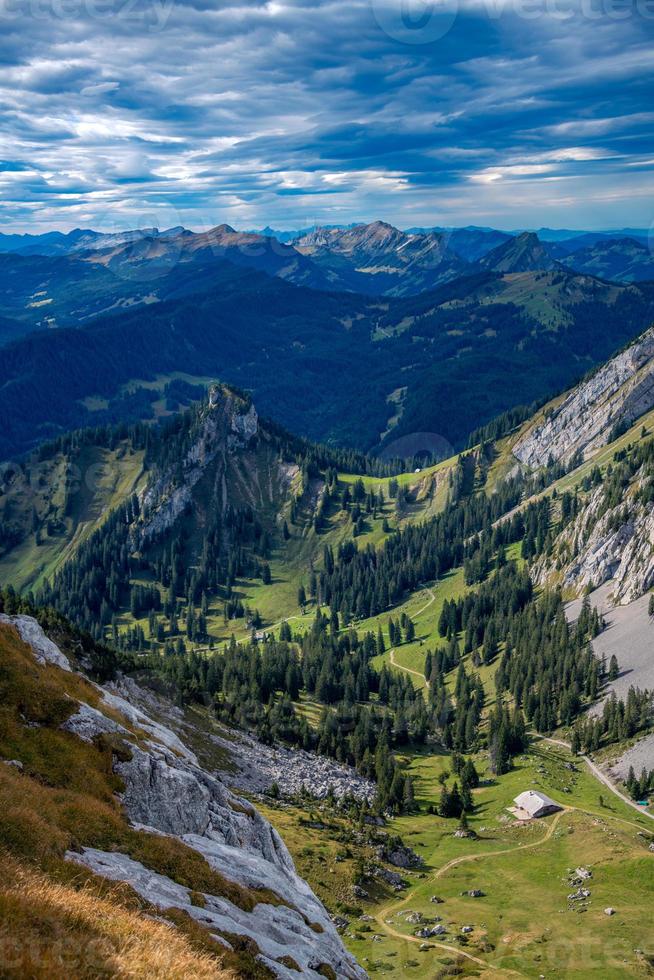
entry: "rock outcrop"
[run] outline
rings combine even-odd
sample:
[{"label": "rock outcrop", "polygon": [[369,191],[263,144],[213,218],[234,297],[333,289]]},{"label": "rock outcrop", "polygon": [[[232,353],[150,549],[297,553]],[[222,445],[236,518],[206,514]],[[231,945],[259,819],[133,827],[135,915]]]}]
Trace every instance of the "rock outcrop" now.
[{"label": "rock outcrop", "polygon": [[613,508],[605,509],[604,487],[599,486],[591,494],[587,502],[570,526],[557,537],[553,556],[540,559],[535,566],[535,580],[542,585],[554,576],[562,576],[564,586],[580,594],[589,587],[595,588],[610,581],[613,603],[627,604],[640,596],[654,584],[654,504],[641,502],[632,497]]},{"label": "rock outcrop", "polygon": [[150,539],[167,531],[191,504],[193,489],[203,476],[211,463],[219,456],[226,457],[240,449],[245,449],[253,442],[259,431],[258,415],[253,405],[245,406],[241,399],[228,391],[223,392],[218,386],[213,386],[210,391],[208,404],[199,417],[196,431],[181,463],[181,468],[175,467],[157,475],[142,495],[140,516],[133,529],[134,547],[138,548]]},{"label": "rock outcrop", "polygon": [[38,622],[33,617],[25,615],[11,616],[0,614],[0,623],[15,626],[22,640],[30,646],[38,663],[54,665],[65,671],[71,671],[69,660],[45,634]]},{"label": "rock outcrop", "polygon": [[654,328],[650,328],[631,346],[610,360],[587,380],[571,391],[559,406],[550,411],[522,435],[513,448],[513,453],[520,462],[533,469],[544,466],[551,460],[567,464],[579,453],[587,456],[594,450],[607,443],[616,425],[629,425],[654,406]]},{"label": "rock outcrop", "polygon": [[[253,895],[252,902],[238,902],[234,893],[199,895],[167,876],[153,870],[119,850],[103,851],[89,846],[67,853],[67,858],[111,880],[127,883],[145,900],[163,911],[180,908],[206,929],[219,942],[229,947],[235,936],[246,937],[256,944],[258,958],[276,977],[292,980],[299,974],[305,977],[335,976],[344,980],[363,980],[366,974],[346,950],[327,911],[296,871],[291,856],[276,830],[252,805],[229,790],[219,773],[206,772],[178,734],[142,710],[147,697],[128,700],[138,689],[133,681],[111,689],[95,686],[100,696],[97,704],[79,703],[76,711],[60,726],[86,743],[109,737],[119,747],[113,754],[113,766],[123,783],[121,798],[130,825],[145,833],[174,837],[198,853],[238,894]],[[38,661],[70,672],[72,668],[68,658],[46,637],[38,623],[30,617],[1,616],[1,622],[15,627]]]}]

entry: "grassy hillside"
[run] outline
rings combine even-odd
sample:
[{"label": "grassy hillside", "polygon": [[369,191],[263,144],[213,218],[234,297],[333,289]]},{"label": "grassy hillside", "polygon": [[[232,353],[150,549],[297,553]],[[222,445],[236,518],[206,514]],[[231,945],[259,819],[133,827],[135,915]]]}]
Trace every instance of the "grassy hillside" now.
[{"label": "grassy hillside", "polygon": [[[598,781],[584,760],[548,738],[570,739],[570,726],[562,722],[565,698],[540,668],[539,649],[530,665],[540,698],[562,707],[550,728],[527,717],[545,736],[514,755],[507,769],[491,770],[493,710],[501,702],[513,708],[515,686],[497,690],[494,678],[504,664],[509,628],[516,648],[526,623],[549,637],[535,614],[545,589],[523,600],[505,575],[514,594],[495,650],[487,659],[485,631],[462,654],[463,670],[480,678],[484,700],[469,749],[481,778],[466,820],[478,837],[454,837],[459,819],[438,814],[443,785],[453,788],[452,728],[434,721],[425,740],[401,735],[398,716],[429,693],[424,676],[425,653],[447,647],[440,620],[445,603],[477,596],[507,570],[550,557],[564,520],[564,493],[583,505],[592,489],[587,480],[610,483],[618,463],[651,443],[654,411],[569,473],[555,468],[526,476],[513,496],[503,497],[503,481],[516,466],[510,449],[534,419],[496,441],[426,469],[389,476],[358,475],[335,465],[339,457],[298,444],[263,425],[254,431],[249,399],[224,391],[215,414],[206,406],[156,435],[94,441],[92,435],[28,460],[8,473],[0,506],[23,535],[0,559],[0,576],[31,587],[60,570],[59,598],[70,581],[82,603],[99,595],[96,568],[113,584],[118,607],[103,619],[102,631],[133,651],[133,662],[175,690],[175,669],[195,671],[183,693],[206,712],[253,698],[258,658],[287,649],[263,643],[234,651],[230,671],[254,662],[251,675],[237,678],[229,691],[223,677],[201,687],[204,669],[232,635],[245,643],[253,632],[278,636],[287,619],[293,656],[327,660],[344,675],[361,649],[347,647],[349,626],[384,641],[365,669],[375,676],[363,695],[345,705],[346,727],[358,708],[390,723],[391,750],[416,799],[390,808],[383,833],[397,834],[424,859],[424,867],[405,874],[409,891],[395,894],[372,874],[377,844],[368,836],[364,813],[330,812],[331,803],[268,803],[268,810],[307,877],[332,910],[347,917],[346,941],[369,973],[421,979],[462,973],[585,978],[647,975],[654,961],[647,918],[652,900],[652,822]],[[110,772],[94,754],[72,759],[53,723],[33,729],[18,724],[13,712],[3,753],[29,759],[43,785],[30,786],[29,806],[58,831],[45,843],[41,824],[19,815],[7,832],[16,848],[20,819],[27,819],[26,860],[48,873],[40,858],[57,861],[71,841],[71,812],[83,838],[136,849],[153,847],[116,824]],[[407,539],[409,551],[397,551],[387,580],[405,574],[414,585],[378,615],[341,622],[338,632],[307,645],[317,613],[331,614],[312,591],[312,579],[347,542],[380,549]],[[516,794],[531,787],[547,793],[562,807],[561,813],[524,826],[506,812]],[[314,736],[343,706],[316,694],[304,677],[293,699]],[[508,543],[492,535],[519,510],[538,523],[537,501],[550,500],[543,527],[519,526]],[[441,553],[441,572],[425,581],[407,576],[427,542]],[[137,586],[155,591],[161,604],[153,617],[164,635],[151,636],[151,616],[132,601]],[[442,937],[417,938],[408,911],[433,920],[437,914],[448,932]],[[582,864],[593,871],[588,900],[573,900],[570,872]],[[378,671],[385,667],[408,682],[383,702]],[[448,542],[424,537],[441,520],[461,549],[449,566]],[[67,785],[74,762],[88,777],[92,803],[65,795],[81,791],[78,775]],[[4,814],[14,813],[19,775],[8,769]],[[283,688],[274,686],[256,707],[261,719],[278,706]],[[415,635],[390,642],[390,621],[405,616]],[[457,708],[457,667],[441,677],[454,713]],[[148,506],[114,511],[147,482]],[[21,674],[10,643],[6,652],[10,696]],[[190,636],[190,623],[205,605],[206,631]],[[579,686],[577,716],[587,721],[588,688]],[[366,588],[372,559],[365,556],[355,587]],[[181,490],[186,502],[167,524],[167,508]],[[589,638],[585,632],[567,651],[585,657]],[[99,830],[88,814],[100,805],[106,819]],[[488,551],[481,573],[472,566],[483,546]],[[151,540],[140,532],[163,515]],[[241,613],[225,615],[229,602],[243,604]],[[147,662],[136,626],[154,657]],[[82,477],[72,487],[70,467],[77,466]],[[567,631],[559,606],[551,617]],[[476,899],[462,893],[478,888],[485,894]],[[341,638],[341,662],[332,659]],[[461,518],[446,526],[442,514]],[[351,891],[356,881],[369,897]],[[466,629],[455,631],[463,648]]]},{"label": "grassy hillside", "polygon": [[[478,838],[455,838],[457,822],[429,812],[439,802],[443,776],[451,786],[450,757],[435,746],[420,752],[406,751],[401,760],[414,779],[419,812],[390,820],[381,834],[398,835],[425,861],[420,870],[399,871],[409,888],[396,896],[370,873],[362,880],[370,898],[353,898],[352,887],[362,865],[371,870],[379,861],[356,829],[326,803],[307,809],[305,804],[266,807],[266,815],[279,828],[301,870],[331,908],[350,921],[344,933],[347,944],[370,974],[426,979],[456,971],[465,975],[588,977],[598,973],[611,978],[646,975],[654,953],[648,923],[648,909],[653,897],[651,870],[654,858],[648,849],[654,826],[606,793],[580,762],[558,747],[536,742],[529,753],[515,760],[514,770],[501,778],[484,771],[485,756],[473,760],[483,774],[480,788],[474,791],[475,811],[468,824]],[[517,794],[531,787],[547,793],[564,808],[559,814],[526,825],[516,824],[506,810]],[[580,866],[592,870],[589,900],[578,902],[567,899],[578,887],[571,884],[571,871]],[[439,916],[445,935],[424,940],[414,935],[417,925],[406,922],[409,912],[419,912],[424,926]],[[478,887],[485,894],[476,900],[461,893]],[[609,906],[617,910],[611,918],[603,912]],[[306,826],[311,817],[317,827]]]},{"label": "grassy hillside", "polygon": [[[66,851],[88,846],[125,851],[144,864],[198,891],[215,889],[244,908],[271,896],[241,890],[212,869],[198,854],[171,837],[132,830],[116,794],[122,789],[121,779],[112,772],[112,755],[130,758],[130,742],[137,744],[143,733],[132,727],[120,713],[102,704],[98,689],[79,674],[36,663],[32,651],[11,627],[0,625],[0,716],[0,754],[4,760],[19,760],[20,765],[0,765],[0,909],[1,913],[0,948],[3,964],[9,975],[44,978],[72,976],[185,977],[221,978],[266,976],[247,947],[241,954],[226,951],[200,926],[171,909],[166,916],[142,900],[130,886],[108,882],[65,860]],[[82,700],[128,728],[126,739],[105,736],[88,743],[60,729],[61,724],[76,711]]]},{"label": "grassy hillside", "polygon": [[[5,535],[4,547],[0,552],[0,581],[13,584],[19,590],[35,589],[52,576],[65,561],[73,557],[77,546],[99,528],[107,515],[144,485],[143,449],[135,449],[127,438],[113,449],[90,445],[73,452],[59,452],[42,461],[36,453],[24,463],[5,466],[0,496],[0,519]],[[17,542],[12,546],[8,543],[13,539]]]}]

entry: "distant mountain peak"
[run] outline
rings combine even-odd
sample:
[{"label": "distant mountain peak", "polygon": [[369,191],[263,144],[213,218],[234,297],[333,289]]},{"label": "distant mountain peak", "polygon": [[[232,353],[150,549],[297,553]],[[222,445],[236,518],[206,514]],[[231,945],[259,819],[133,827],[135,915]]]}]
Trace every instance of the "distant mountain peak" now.
[{"label": "distant mountain peak", "polygon": [[496,247],[482,258],[479,263],[482,268],[504,274],[531,271],[549,271],[558,267],[558,263],[551,253],[546,245],[542,243],[535,232],[526,231]]},{"label": "distant mountain peak", "polygon": [[532,231],[524,231],[515,237],[515,242],[532,247],[542,244],[541,243],[537,233]]},{"label": "distant mountain peak", "polygon": [[366,228],[369,230],[376,230],[399,231],[396,227],[387,222],[378,219],[372,222],[365,224],[359,227]]}]

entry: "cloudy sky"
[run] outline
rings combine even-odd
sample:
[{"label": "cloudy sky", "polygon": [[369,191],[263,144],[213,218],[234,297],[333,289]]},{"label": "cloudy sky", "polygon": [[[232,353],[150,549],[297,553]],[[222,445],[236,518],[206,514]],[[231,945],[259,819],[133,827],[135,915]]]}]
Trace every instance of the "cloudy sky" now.
[{"label": "cloudy sky", "polygon": [[22,231],[92,227],[107,230],[149,225],[205,228],[226,221],[238,227],[290,228],[382,218],[400,226],[472,223],[500,227],[649,228],[654,219],[654,0],[270,0],[0,0],[0,229]]}]

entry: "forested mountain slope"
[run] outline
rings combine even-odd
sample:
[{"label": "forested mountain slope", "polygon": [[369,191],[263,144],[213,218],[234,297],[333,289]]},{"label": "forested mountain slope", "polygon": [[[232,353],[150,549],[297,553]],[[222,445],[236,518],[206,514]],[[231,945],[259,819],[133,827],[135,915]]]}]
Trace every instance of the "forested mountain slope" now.
[{"label": "forested mountain slope", "polygon": [[290,429],[313,439],[372,449],[415,431],[437,434],[456,446],[465,445],[470,431],[510,407],[548,398],[643,330],[654,316],[654,287],[647,284],[619,286],[563,270],[482,275],[458,280],[417,297],[379,301],[351,294],[319,293],[223,262],[185,265],[165,281],[168,297],[120,315],[98,317],[82,330],[66,329],[35,333],[4,348],[0,366],[0,458],[20,452],[65,429],[96,423],[153,416],[143,392],[135,404],[123,397],[128,383],[131,391],[165,374],[169,379],[181,371],[200,379],[217,376],[252,391],[259,409]]},{"label": "forested mountain slope", "polygon": [[654,280],[654,257],[651,244],[631,238],[602,240],[575,251],[569,256],[561,257],[560,261],[572,269],[614,281],[628,282],[649,281]]},{"label": "forested mountain slope", "polygon": [[519,235],[499,245],[480,259],[478,265],[482,268],[503,273],[510,273],[530,271],[549,271],[557,268],[558,264],[546,244],[540,241],[536,233],[530,232],[524,232]]},{"label": "forested mountain slope", "polygon": [[[99,449],[125,467],[124,496],[100,515],[89,501],[90,533],[65,519],[57,561],[38,584],[38,600],[64,611],[111,647],[122,671],[166,694],[186,710],[242,730],[255,760],[281,744],[289,762],[300,754],[303,776],[292,778],[278,765],[267,804],[332,908],[345,914],[348,944],[367,957],[361,916],[373,912],[383,933],[388,901],[417,902],[423,919],[430,914],[430,895],[447,895],[442,927],[457,936],[468,919],[473,929],[470,950],[477,961],[494,963],[501,936],[487,923],[489,908],[513,921],[532,890],[518,878],[507,893],[485,864],[475,867],[465,890],[482,885],[484,904],[475,912],[443,856],[467,856],[485,849],[469,832],[519,851],[511,865],[518,872],[523,845],[535,843],[563,876],[571,858],[561,854],[555,826],[618,818],[579,774],[585,762],[568,755],[551,765],[532,736],[540,735],[605,758],[652,730],[653,694],[629,677],[616,697],[607,696],[622,663],[604,663],[593,654],[603,620],[587,601],[571,620],[565,602],[589,583],[568,564],[583,555],[585,514],[591,528],[613,535],[640,513],[649,513],[654,413],[628,414],[581,454],[527,466],[512,451],[567,399],[563,397],[525,420],[519,411],[495,421],[472,449],[421,472],[399,473],[379,461],[309,445],[260,420],[249,398],[226,388],[214,388],[201,406],[160,425],[66,435],[15,470],[3,496],[37,554],[42,545],[35,540],[50,507],[39,477]],[[504,811],[516,794],[532,783],[553,792],[562,810],[550,833],[514,825]],[[375,786],[374,801],[357,796],[311,799],[315,755],[357,768],[356,779]],[[81,842],[104,853],[84,852],[80,861],[123,880],[133,878],[134,865],[101,844]],[[629,562],[633,588],[646,590],[654,549],[648,535],[638,535]],[[615,362],[599,370],[607,398],[615,397],[615,424],[628,401],[619,396],[632,368],[628,357],[623,379]],[[403,882],[381,864],[394,850],[415,876],[410,900],[392,894]],[[314,833],[339,837],[328,877],[322,844],[313,855],[305,840]],[[629,862],[647,862],[649,839],[629,831]],[[428,841],[422,862],[395,839],[406,832]],[[407,922],[388,927],[394,942],[421,942]],[[622,863],[609,884],[626,908]],[[619,937],[620,957],[634,956],[632,931]],[[628,791],[648,792],[649,769]],[[643,370],[648,334],[635,345]],[[516,963],[528,956],[509,938]],[[434,865],[443,868],[443,883],[430,880]],[[175,891],[174,904],[187,910],[185,896]],[[629,884],[641,902],[646,886]],[[582,928],[595,936],[595,917]],[[637,908],[628,920],[643,925]],[[565,932],[567,917],[551,928]],[[28,524],[33,501],[36,530]]]}]

